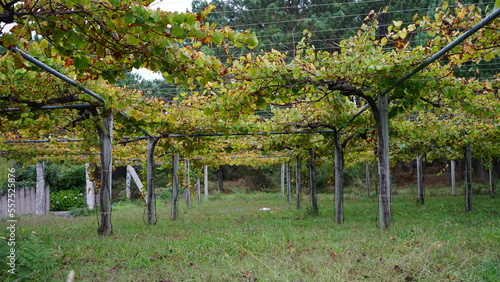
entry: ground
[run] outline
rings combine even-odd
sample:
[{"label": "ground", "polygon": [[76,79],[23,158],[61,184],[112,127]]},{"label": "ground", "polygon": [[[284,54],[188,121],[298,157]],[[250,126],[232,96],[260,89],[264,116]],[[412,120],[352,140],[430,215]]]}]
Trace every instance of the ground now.
[{"label": "ground", "polygon": [[[154,227],[145,223],[144,202],[118,203],[113,206],[113,236],[97,237],[98,215],[72,218],[53,216],[27,216],[19,218],[18,240],[19,244],[18,257],[33,256],[36,261],[19,267],[20,274],[28,275],[30,280],[64,280],[70,270],[75,270],[75,281],[350,281],[354,280],[385,281],[498,281],[500,277],[500,198],[492,199],[487,195],[474,195],[474,212],[465,213],[463,196],[454,197],[446,195],[428,197],[424,206],[415,205],[415,197],[402,189],[400,195],[395,195],[392,207],[392,224],[388,230],[378,229],[378,206],[376,197],[365,198],[355,194],[346,194],[345,209],[345,223],[339,225],[334,222],[331,194],[319,194],[320,215],[314,217],[308,213],[309,199],[305,194],[302,209],[298,210],[277,194],[267,193],[254,193],[212,194],[209,200],[188,210],[182,201],[178,220],[170,220],[170,202],[159,201],[157,209],[158,221]],[[258,210],[264,207],[271,209],[267,211]]]}]

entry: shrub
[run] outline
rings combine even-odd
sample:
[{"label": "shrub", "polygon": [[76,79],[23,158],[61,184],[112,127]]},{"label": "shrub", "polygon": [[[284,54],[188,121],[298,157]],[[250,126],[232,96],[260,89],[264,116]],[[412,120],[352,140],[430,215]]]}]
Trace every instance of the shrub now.
[{"label": "shrub", "polygon": [[72,165],[60,164],[48,163],[46,166],[46,179],[52,190],[57,191],[61,190],[65,190],[76,189],[77,186],[78,189],[83,191],[82,187],[85,187],[85,165]]},{"label": "shrub", "polygon": [[62,190],[52,193],[51,192],[50,209],[52,211],[66,211],[72,208],[85,208],[84,198],[83,200],[83,194],[76,190]]},{"label": "shrub", "polygon": [[156,191],[156,195],[157,199],[167,201],[172,199],[172,188],[168,188],[170,189],[157,189]]},{"label": "shrub", "polygon": [[[85,187],[85,165],[56,164],[57,163],[45,162],[45,176],[46,182],[50,187],[52,191],[66,190],[75,189],[76,186],[83,191],[83,187]],[[19,164],[16,173],[17,187],[32,187],[36,186],[36,165],[31,165],[21,166]]]}]

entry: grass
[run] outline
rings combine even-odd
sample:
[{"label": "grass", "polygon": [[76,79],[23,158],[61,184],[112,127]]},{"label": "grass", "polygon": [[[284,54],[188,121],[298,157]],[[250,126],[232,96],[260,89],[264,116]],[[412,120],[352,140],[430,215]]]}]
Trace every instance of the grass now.
[{"label": "grass", "polygon": [[[320,216],[309,216],[305,209],[296,210],[294,205],[287,205],[284,199],[274,194],[251,194],[214,195],[210,200],[188,210],[181,204],[180,217],[177,221],[170,220],[170,205],[163,202],[157,204],[158,223],[154,226],[144,224],[144,207],[142,203],[117,203],[113,209],[113,236],[99,238],[96,233],[98,223],[96,215],[71,218],[48,216],[24,216],[19,219],[18,243],[38,245],[39,253],[30,249],[45,267],[36,269],[19,267],[28,281],[63,281],[70,270],[75,270],[75,281],[349,281],[356,280],[379,281],[446,281],[450,280],[471,281],[500,281],[500,198],[492,199],[487,196],[474,196],[474,212],[465,213],[463,197],[440,196],[427,198],[424,206],[416,206],[414,198],[403,193],[393,197],[393,224],[389,230],[381,231],[377,225],[377,203],[375,198],[368,199],[355,195],[347,195],[345,203],[345,224],[334,224],[331,195],[320,195]],[[0,280],[8,281],[15,277],[7,274],[2,262]],[[258,210],[263,207],[271,208],[270,212]],[[304,206],[309,205],[305,197]]]}]

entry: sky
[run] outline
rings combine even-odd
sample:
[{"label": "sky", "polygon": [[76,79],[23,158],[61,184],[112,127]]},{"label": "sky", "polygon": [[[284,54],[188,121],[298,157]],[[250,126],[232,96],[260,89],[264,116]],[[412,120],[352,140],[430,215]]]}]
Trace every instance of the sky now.
[{"label": "sky", "polygon": [[[184,12],[188,9],[191,9],[191,0],[157,0],[150,5],[151,8],[154,9],[160,8],[162,10],[176,12],[174,11],[180,12]],[[149,80],[158,79],[162,79],[161,74],[150,71],[146,69],[134,69],[133,72],[141,75],[145,79]]]},{"label": "sky", "polygon": [[188,8],[190,11],[191,7],[191,0],[157,0],[150,5],[150,7],[154,9],[159,8],[166,11],[171,11],[176,12],[174,11],[181,12],[185,12]]}]

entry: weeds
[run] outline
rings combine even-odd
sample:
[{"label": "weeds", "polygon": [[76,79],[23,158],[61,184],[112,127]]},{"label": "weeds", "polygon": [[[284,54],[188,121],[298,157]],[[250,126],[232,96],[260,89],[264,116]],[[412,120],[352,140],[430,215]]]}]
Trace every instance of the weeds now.
[{"label": "weeds", "polygon": [[[388,230],[382,231],[377,228],[377,203],[375,198],[345,197],[345,223],[339,225],[334,222],[331,195],[320,195],[320,215],[308,216],[306,199],[302,210],[296,210],[294,205],[287,205],[285,199],[273,194],[217,194],[189,210],[181,203],[180,218],[175,221],[170,220],[170,205],[158,200],[157,213],[159,220],[156,226],[144,225],[143,218],[144,204],[124,203],[113,207],[114,236],[99,238],[96,233],[96,216],[71,218],[48,217],[21,217],[21,237],[34,246],[31,252],[46,264],[41,271],[35,270],[30,280],[64,280],[69,270],[74,270],[77,281],[259,281],[345,281],[360,280],[395,281],[414,280],[418,281],[473,280],[498,281],[499,250],[500,200],[482,196],[475,196],[475,211],[468,213],[464,211],[462,197],[428,197],[424,206],[415,205],[413,197],[402,195],[394,197],[393,208],[394,225]],[[33,230],[37,233],[38,241],[28,236]],[[261,211],[262,206],[271,210]]]},{"label": "weeds", "polygon": [[[36,277],[43,277],[47,275],[47,272],[52,271],[60,265],[57,259],[60,254],[53,248],[48,248],[44,242],[34,233],[17,241],[15,246],[11,248],[15,248],[15,276],[7,272],[7,263],[2,263],[0,267],[1,272],[0,277],[5,276],[2,281],[12,281],[16,280],[21,281],[36,279]],[[7,242],[0,241],[0,249],[2,254],[8,254],[11,247],[8,246]]]}]

